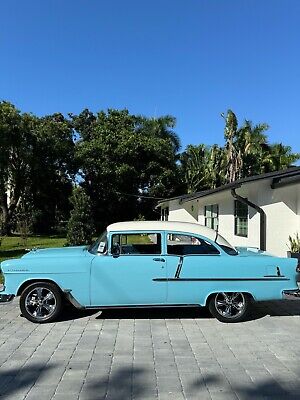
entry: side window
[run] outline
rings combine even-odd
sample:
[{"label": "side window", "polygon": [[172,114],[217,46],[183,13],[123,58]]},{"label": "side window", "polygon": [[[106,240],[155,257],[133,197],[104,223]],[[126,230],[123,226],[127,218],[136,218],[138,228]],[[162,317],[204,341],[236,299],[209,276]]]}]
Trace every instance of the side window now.
[{"label": "side window", "polygon": [[129,255],[129,254],[142,255],[140,254],[148,255],[152,255],[161,254],[161,235],[157,233],[136,233],[134,234],[116,234],[112,236],[112,254]]},{"label": "side window", "polygon": [[219,254],[218,249],[210,243],[202,239],[189,235],[182,235],[173,233],[169,233],[167,237],[167,250],[168,254],[177,255],[186,255],[190,254],[207,255],[205,254],[214,255]]}]

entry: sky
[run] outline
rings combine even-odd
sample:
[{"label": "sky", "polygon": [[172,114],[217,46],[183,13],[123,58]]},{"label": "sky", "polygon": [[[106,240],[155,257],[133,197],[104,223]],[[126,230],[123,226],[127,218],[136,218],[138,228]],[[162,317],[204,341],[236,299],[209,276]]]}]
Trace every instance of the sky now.
[{"label": "sky", "polygon": [[246,117],[254,123],[265,122],[271,126],[268,132],[270,142],[282,142],[292,146],[293,151],[300,151],[299,113],[300,93],[300,1],[296,0],[104,0],[23,0],[1,1],[0,10],[0,99],[12,102],[22,111],[42,115],[58,112],[76,114],[86,107],[95,112],[109,108],[127,108],[132,113],[154,117],[169,114],[177,118],[176,131],[181,139],[183,149],[188,144],[223,144],[224,121],[220,114],[230,109],[236,113],[241,124]]}]

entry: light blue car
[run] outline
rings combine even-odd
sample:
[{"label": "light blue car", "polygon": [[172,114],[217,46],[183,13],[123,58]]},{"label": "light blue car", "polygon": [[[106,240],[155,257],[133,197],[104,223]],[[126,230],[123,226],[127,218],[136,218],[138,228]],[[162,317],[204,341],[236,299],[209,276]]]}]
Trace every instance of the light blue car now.
[{"label": "light blue car", "polygon": [[198,224],[179,222],[157,221],[142,221],[111,224],[92,246],[44,249],[34,249],[19,259],[8,260],[1,263],[1,267],[5,280],[2,295],[20,296],[20,306],[22,314],[30,321],[40,323],[54,321],[58,316],[66,299],[78,308],[96,309],[127,307],[195,306],[208,306],[212,314],[222,322],[237,322],[246,318],[252,301],[281,299],[290,294],[298,295],[297,278],[297,260],[270,256],[266,253],[252,250],[237,251],[222,237],[215,231]]}]

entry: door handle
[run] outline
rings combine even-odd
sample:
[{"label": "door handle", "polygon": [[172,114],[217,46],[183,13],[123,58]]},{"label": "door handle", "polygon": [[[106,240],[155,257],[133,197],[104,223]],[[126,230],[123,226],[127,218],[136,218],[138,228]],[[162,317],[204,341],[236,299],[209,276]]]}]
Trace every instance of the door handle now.
[{"label": "door handle", "polygon": [[165,259],[163,258],[153,258],[153,261],[161,262],[165,262]]}]

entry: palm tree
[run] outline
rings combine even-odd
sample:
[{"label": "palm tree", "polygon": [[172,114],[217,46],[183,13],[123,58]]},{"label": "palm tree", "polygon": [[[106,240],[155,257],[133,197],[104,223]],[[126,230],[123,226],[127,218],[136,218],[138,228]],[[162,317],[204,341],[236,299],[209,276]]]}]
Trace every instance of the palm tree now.
[{"label": "palm tree", "polygon": [[212,189],[217,187],[225,183],[225,177],[224,170],[226,157],[225,154],[224,149],[215,144],[215,145],[211,146],[207,151],[207,161],[205,166],[206,172],[206,179],[208,187]]},{"label": "palm tree", "polygon": [[167,115],[162,117],[154,118],[137,117],[136,128],[137,132],[145,133],[149,133],[149,134],[163,139],[167,139],[171,142],[174,152],[177,153],[180,148],[180,140],[178,135],[173,130],[176,124],[176,119],[171,116]]},{"label": "palm tree", "polygon": [[226,117],[222,112],[221,116],[225,119],[224,137],[226,141],[225,146],[225,156],[226,162],[225,171],[225,178],[228,183],[235,181],[239,176],[240,164],[240,160],[238,157],[238,153],[236,148],[234,142],[237,136],[238,123],[236,116],[232,111],[228,109]]},{"label": "palm tree", "polygon": [[199,146],[189,145],[183,154],[180,155],[181,166],[186,184],[188,193],[193,193],[199,191],[204,187],[206,187],[206,173],[205,169],[206,159],[206,154],[207,150],[204,144],[197,145]]},{"label": "palm tree", "polygon": [[265,149],[263,162],[265,171],[266,172],[276,171],[288,168],[292,166],[292,164],[300,158],[300,153],[292,153],[292,150],[290,146],[286,146],[281,143],[276,143],[268,146],[267,151]]},{"label": "palm tree", "polygon": [[182,153],[180,159],[185,181],[187,186],[188,193],[192,193],[203,190],[215,188],[219,186],[225,182],[224,172],[224,150],[217,145],[214,145],[210,147],[201,144],[197,146],[193,145],[189,145],[184,153]]},{"label": "palm tree", "polygon": [[244,177],[251,176],[257,174],[262,173],[262,164],[263,150],[267,144],[267,137],[264,133],[268,128],[268,124],[258,124],[253,126],[252,122],[248,120],[245,120],[243,125],[237,130],[236,137],[234,143],[235,148],[237,152],[237,157],[239,168],[237,172],[237,178],[239,179]]}]

